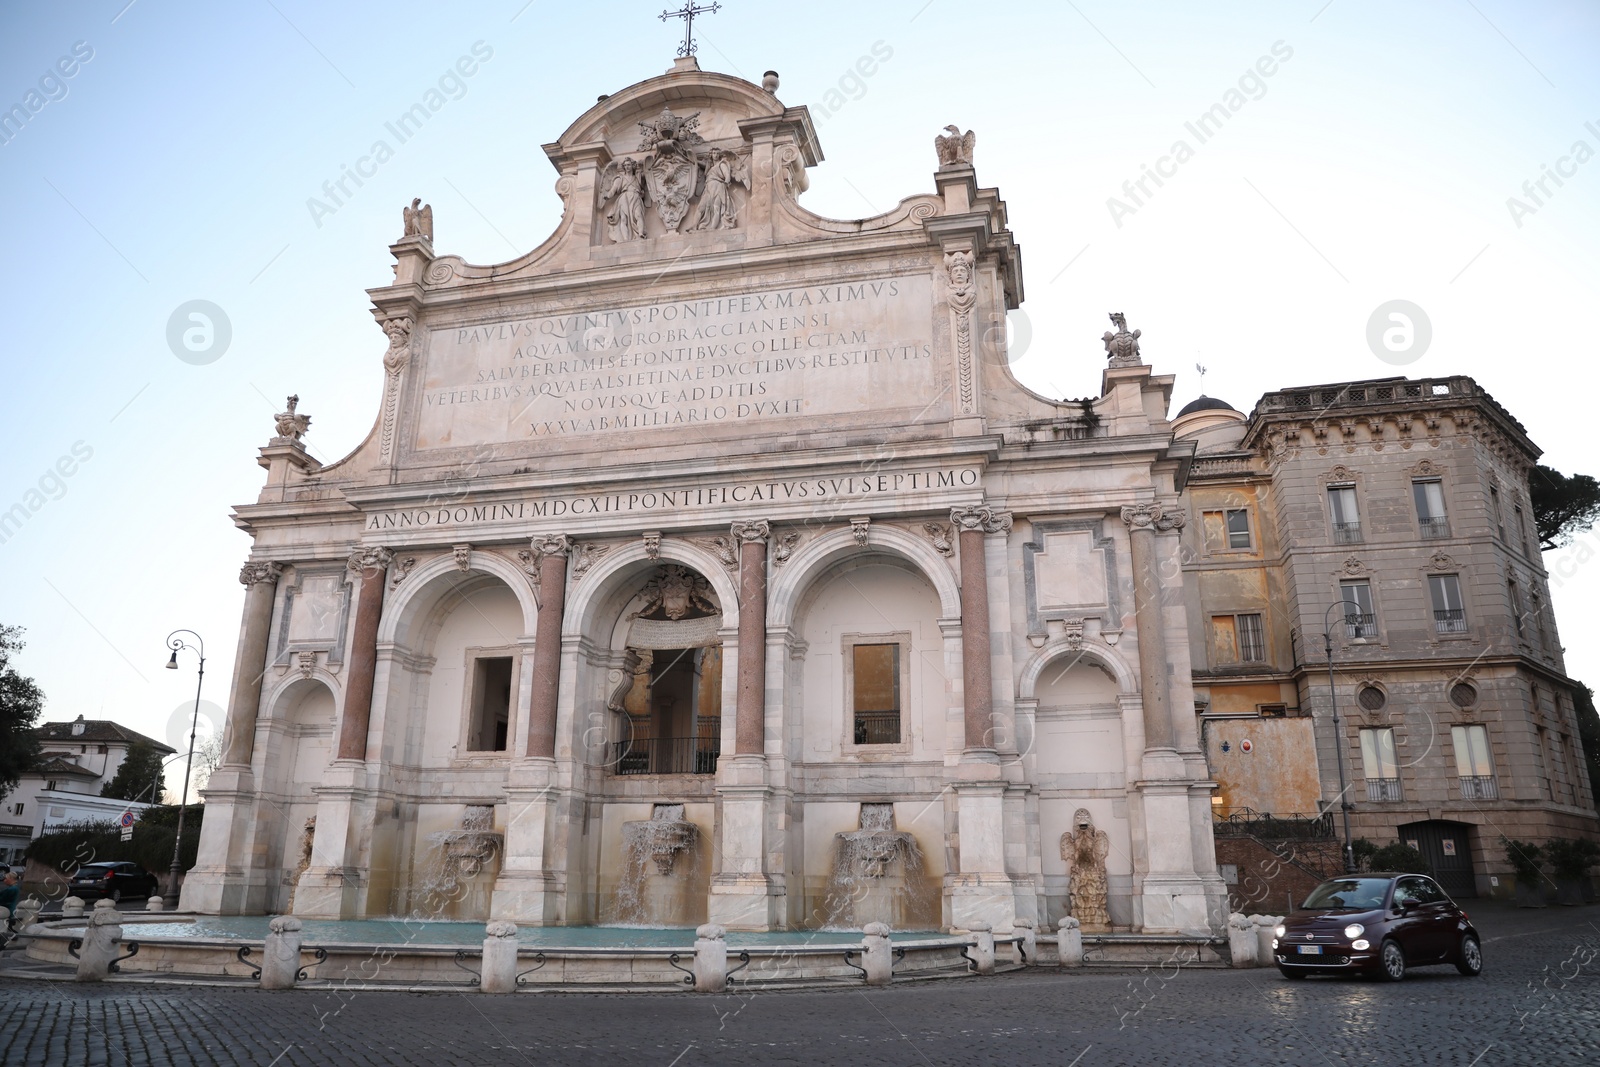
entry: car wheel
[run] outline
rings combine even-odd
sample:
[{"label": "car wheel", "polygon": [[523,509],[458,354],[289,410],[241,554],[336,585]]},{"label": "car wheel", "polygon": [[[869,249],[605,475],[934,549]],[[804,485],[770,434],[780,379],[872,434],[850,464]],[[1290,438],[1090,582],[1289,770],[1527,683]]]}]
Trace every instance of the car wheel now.
[{"label": "car wheel", "polygon": [[1475,977],[1481,974],[1483,964],[1480,945],[1478,939],[1472,935],[1463,935],[1455,963],[1457,969],[1462,975]]},{"label": "car wheel", "polygon": [[1286,979],[1297,980],[1302,980],[1307,977],[1307,973],[1303,971],[1288,969],[1290,968],[1279,967],[1280,972]]},{"label": "car wheel", "polygon": [[119,889],[112,889],[108,895],[112,901],[120,903],[122,896],[122,891]]},{"label": "car wheel", "polygon": [[1386,980],[1398,982],[1404,978],[1406,969],[1406,961],[1404,952],[1399,944],[1393,940],[1387,940],[1383,943],[1380,953],[1380,976]]}]

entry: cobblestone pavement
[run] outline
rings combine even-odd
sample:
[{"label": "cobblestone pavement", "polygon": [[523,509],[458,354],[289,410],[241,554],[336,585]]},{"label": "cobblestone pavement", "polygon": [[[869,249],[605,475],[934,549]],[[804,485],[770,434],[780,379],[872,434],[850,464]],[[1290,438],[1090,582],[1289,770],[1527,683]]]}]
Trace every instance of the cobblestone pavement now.
[{"label": "cobblestone pavement", "polygon": [[1467,980],[1450,968],[1416,971],[1400,985],[1343,979],[1283,980],[1272,970],[1149,969],[1114,973],[1039,970],[979,979],[907,984],[884,990],[768,991],[719,996],[689,994],[449,994],[293,992],[129,984],[98,986],[0,979],[0,1063],[7,1065],[290,1064],[649,1064],[664,1067],[757,1064],[979,1065],[1081,1067],[1112,1065],[1374,1064],[1543,1065],[1600,1063],[1600,907],[1524,912],[1479,905],[1471,910],[1485,937],[1486,974]]}]

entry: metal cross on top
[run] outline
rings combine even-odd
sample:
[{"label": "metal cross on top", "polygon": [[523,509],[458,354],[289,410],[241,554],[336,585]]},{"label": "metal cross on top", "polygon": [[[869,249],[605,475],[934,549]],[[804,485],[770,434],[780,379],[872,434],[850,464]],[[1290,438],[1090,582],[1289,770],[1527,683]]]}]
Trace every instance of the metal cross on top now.
[{"label": "metal cross on top", "polygon": [[720,10],[720,2],[714,2],[708,5],[695,5],[692,0],[687,0],[683,8],[677,11],[664,11],[659,18],[663,21],[673,17],[685,19],[685,36],[683,44],[678,47],[678,56],[692,56],[696,48],[692,33],[693,18],[698,14],[714,13]]}]

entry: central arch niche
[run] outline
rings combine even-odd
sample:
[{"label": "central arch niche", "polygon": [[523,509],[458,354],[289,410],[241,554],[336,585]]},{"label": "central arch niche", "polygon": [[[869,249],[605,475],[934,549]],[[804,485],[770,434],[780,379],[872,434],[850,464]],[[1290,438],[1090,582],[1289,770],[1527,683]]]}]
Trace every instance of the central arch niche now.
[{"label": "central arch niche", "polygon": [[651,569],[624,612],[614,635],[623,653],[622,678],[607,704],[617,718],[618,734],[608,765],[614,775],[713,774],[720,754],[722,699],[722,613],[711,583],[695,569],[676,563],[666,563]]}]

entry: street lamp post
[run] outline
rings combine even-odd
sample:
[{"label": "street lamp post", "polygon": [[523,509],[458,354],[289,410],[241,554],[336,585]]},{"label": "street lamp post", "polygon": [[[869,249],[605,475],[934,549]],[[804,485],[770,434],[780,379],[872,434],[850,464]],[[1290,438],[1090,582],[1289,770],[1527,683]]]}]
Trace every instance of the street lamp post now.
[{"label": "street lamp post", "polygon": [[[180,650],[187,649],[197,653],[199,663],[195,703],[191,724],[191,729],[173,853],[169,876],[169,908],[176,910],[179,900],[179,881],[181,874],[180,852],[183,839],[188,790],[192,766],[205,661],[203,639],[192,630],[180,629],[170,633],[165,643],[172,653],[165,668],[174,670],[178,669],[177,656]],[[186,634],[193,638],[197,645],[189,645],[180,634]]]},{"label": "street lamp post", "polygon": [[1352,605],[1342,599],[1333,604],[1325,611],[1324,628],[1325,653],[1327,661],[1335,750],[1339,781],[1339,795],[1338,800],[1341,811],[1344,844],[1343,849],[1346,874],[1354,874],[1356,870],[1349,815],[1352,806],[1348,801],[1344,757],[1344,739],[1338,709],[1333,660],[1333,648],[1330,617],[1335,609],[1344,608],[1348,611]]}]

